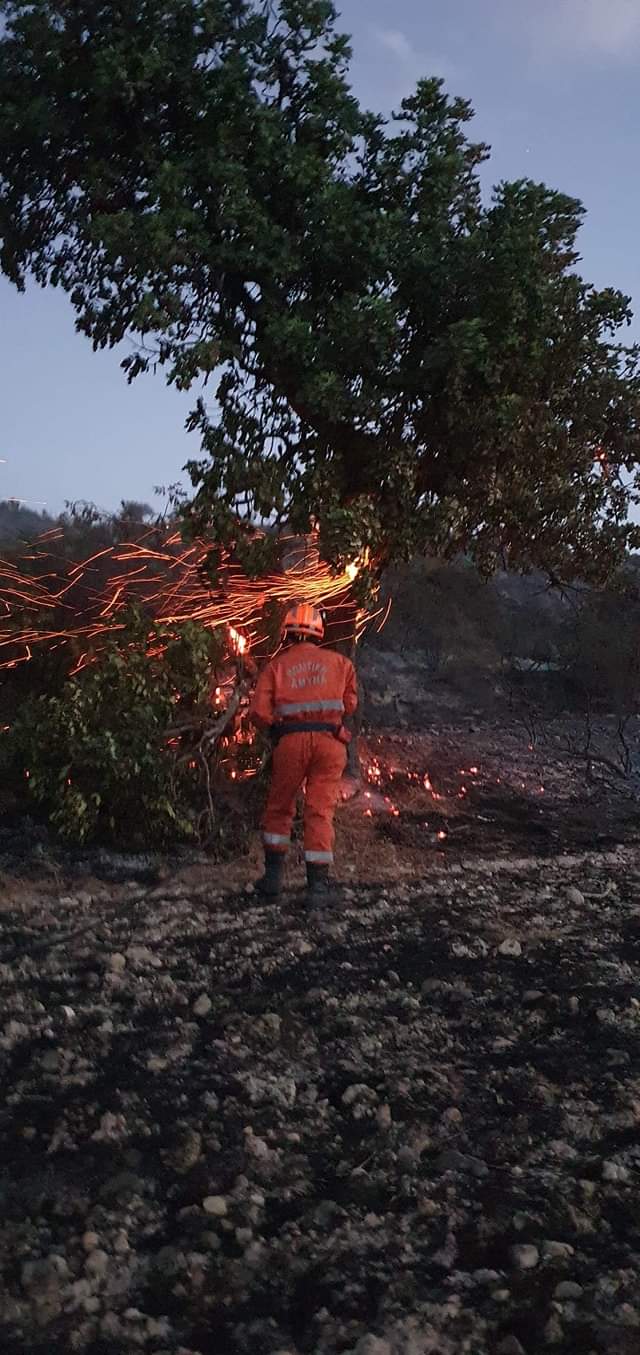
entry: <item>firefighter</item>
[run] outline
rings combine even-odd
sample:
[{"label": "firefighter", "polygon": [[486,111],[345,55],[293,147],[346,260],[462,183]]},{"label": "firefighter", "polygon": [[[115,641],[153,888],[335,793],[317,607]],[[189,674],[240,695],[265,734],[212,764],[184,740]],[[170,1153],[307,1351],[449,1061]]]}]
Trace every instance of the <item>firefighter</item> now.
[{"label": "firefighter", "polygon": [[320,647],[324,636],[324,619],[319,609],[307,604],[292,606],[286,614],[282,638],[283,648],[261,672],[250,708],[250,716],[256,725],[269,731],[274,744],[272,778],[262,826],[265,855],[265,873],[256,888],[264,896],[274,898],[279,895],[298,793],[305,784],[304,841],[308,897],[320,903],[329,894],[329,872],[333,857],[334,830],[333,821],[350,738],[343,721],[355,712],[358,701],[354,665],[336,651]]}]

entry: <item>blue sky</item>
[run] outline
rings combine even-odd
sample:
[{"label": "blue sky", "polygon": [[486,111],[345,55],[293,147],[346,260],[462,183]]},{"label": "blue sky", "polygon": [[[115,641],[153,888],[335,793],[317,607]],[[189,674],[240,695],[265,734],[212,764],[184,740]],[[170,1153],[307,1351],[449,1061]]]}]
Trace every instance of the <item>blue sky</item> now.
[{"label": "blue sky", "polygon": [[[353,84],[361,100],[374,109],[389,110],[422,74],[440,74],[451,91],[471,99],[477,113],[471,134],[492,144],[492,157],[486,172],[490,182],[527,175],[582,198],[589,212],[581,240],[583,274],[598,285],[616,285],[634,297],[640,314],[640,285],[638,148],[640,123],[640,0],[392,0],[343,0],[341,27],[354,35]],[[94,354],[87,340],[75,334],[72,309],[63,294],[31,288],[21,296],[0,279],[0,498],[12,495],[59,511],[66,499],[89,499],[109,509],[123,497],[153,500],[153,485],[178,480],[184,460],[198,452],[197,439],[184,433],[183,424],[192,399],[166,388],[161,377],[142,377],[128,388],[114,352]]]}]

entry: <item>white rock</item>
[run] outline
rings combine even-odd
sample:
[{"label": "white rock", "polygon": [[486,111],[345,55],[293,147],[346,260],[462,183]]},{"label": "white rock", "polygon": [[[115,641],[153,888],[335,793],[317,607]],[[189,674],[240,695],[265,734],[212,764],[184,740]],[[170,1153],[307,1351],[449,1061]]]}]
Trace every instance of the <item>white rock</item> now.
[{"label": "white rock", "polygon": [[393,1355],[392,1346],[388,1341],[372,1334],[367,1334],[360,1339],[353,1351],[352,1355]]},{"label": "white rock", "polygon": [[209,996],[205,993],[202,993],[193,1004],[192,1010],[197,1017],[205,1017],[211,1012],[213,1004]]},{"label": "white rock", "polygon": [[559,1283],[554,1290],[554,1297],[559,1300],[569,1300],[581,1298],[583,1292],[582,1286],[575,1282],[567,1280]]},{"label": "white rock", "polygon": [[256,1159],[265,1161],[269,1159],[272,1154],[268,1144],[265,1140],[251,1133],[245,1132],[245,1147],[247,1152]]},{"label": "white rock", "polygon": [[249,1266],[257,1269],[263,1264],[266,1252],[264,1244],[258,1241],[253,1241],[247,1248],[244,1254],[244,1259]]},{"label": "white rock", "polygon": [[540,1259],[540,1254],[536,1246],[528,1244],[520,1244],[513,1247],[511,1253],[514,1262],[517,1267],[522,1270],[527,1270],[535,1268],[538,1264]]},{"label": "white rock", "polygon": [[208,1196],[203,1201],[203,1208],[207,1214],[218,1217],[223,1217],[227,1215],[228,1209],[226,1199],[222,1196]]},{"label": "white rock", "polygon": [[392,1121],[392,1116],[389,1104],[388,1103],[384,1103],[379,1106],[376,1115],[376,1119],[378,1127],[381,1131],[386,1131],[391,1127]]},{"label": "white rock", "polygon": [[522,947],[520,942],[515,938],[506,938],[500,945],[498,949],[500,954],[506,957],[520,957],[522,954]]},{"label": "white rock", "polygon": [[566,892],[567,901],[571,904],[577,907],[584,905],[585,899],[583,894],[576,886],[570,886]]},{"label": "white rock", "polygon": [[98,1278],[104,1277],[109,1265],[109,1259],[108,1255],[104,1250],[96,1249],[89,1254],[86,1263],[86,1269]]},{"label": "white rock", "polygon": [[127,1137],[127,1128],[125,1116],[118,1113],[106,1112],[102,1115],[99,1128],[91,1134],[91,1139],[97,1142],[118,1142]]},{"label": "white rock", "polygon": [[171,1325],[166,1317],[155,1318],[149,1317],[146,1322],[146,1331],[148,1336],[152,1338],[159,1338],[164,1339],[171,1335]]},{"label": "white rock", "polygon": [[141,967],[145,965],[149,965],[156,967],[157,958],[148,947],[133,944],[127,947],[126,957],[134,964]]},{"label": "white rock", "polygon": [[353,1084],[347,1088],[343,1094],[342,1099],[343,1104],[348,1107],[354,1104],[358,1101],[377,1101],[376,1093],[366,1084]]},{"label": "white rock", "polygon": [[125,955],[116,951],[109,958],[108,964],[113,973],[122,973],[126,967],[127,961]]},{"label": "white rock", "polygon": [[83,1249],[88,1253],[95,1251],[99,1246],[100,1240],[98,1234],[92,1231],[88,1231],[83,1235],[82,1242]]},{"label": "white rock", "polygon": [[610,1182],[627,1183],[630,1179],[630,1172],[628,1168],[622,1164],[619,1164],[612,1161],[608,1161],[603,1164],[602,1173],[603,1179]]},{"label": "white rock", "polygon": [[516,1337],[512,1333],[503,1339],[497,1347],[497,1355],[525,1355],[524,1348]]},{"label": "white rock", "polygon": [[297,1095],[297,1086],[295,1080],[290,1077],[280,1077],[272,1075],[260,1076],[248,1073],[242,1080],[246,1094],[253,1105],[271,1103],[278,1106],[282,1109],[291,1109],[295,1103]]},{"label": "white rock", "polygon": [[543,1254],[545,1259],[553,1260],[551,1259],[565,1260],[570,1259],[574,1254],[574,1248],[569,1244],[552,1240],[546,1240],[543,1244]]}]

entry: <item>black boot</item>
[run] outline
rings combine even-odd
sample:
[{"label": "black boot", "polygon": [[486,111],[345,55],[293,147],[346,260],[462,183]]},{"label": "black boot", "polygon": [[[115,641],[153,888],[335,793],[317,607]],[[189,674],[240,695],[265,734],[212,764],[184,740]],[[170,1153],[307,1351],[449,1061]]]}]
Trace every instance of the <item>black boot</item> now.
[{"label": "black boot", "polygon": [[332,887],[329,878],[329,865],[314,863],[307,863],[306,869],[307,877],[307,885],[306,902],[312,906],[321,906],[332,901],[333,895]]},{"label": "black boot", "polygon": [[278,897],[281,891],[285,859],[284,853],[266,850],[265,855],[265,873],[257,882],[255,888],[256,892],[263,897],[274,899]]}]

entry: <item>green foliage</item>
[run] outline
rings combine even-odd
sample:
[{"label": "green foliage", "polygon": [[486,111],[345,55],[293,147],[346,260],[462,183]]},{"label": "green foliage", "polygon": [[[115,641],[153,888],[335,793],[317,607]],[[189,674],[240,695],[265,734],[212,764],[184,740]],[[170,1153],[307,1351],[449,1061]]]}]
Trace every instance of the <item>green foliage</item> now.
[{"label": "green foliage", "polygon": [[433,79],[422,79],[391,124],[360,109],[348,85],[349,45],[336,31],[334,5],[325,0],[75,0],[0,0],[0,267],[20,287],[28,274],[69,292],[79,327],[100,348],[136,335],[140,345],[123,363],[130,378],[159,364],[180,389],[216,374],[215,415],[200,400],[191,418],[204,452],[188,466],[196,494],[184,514],[193,533],[211,527],[219,541],[236,537],[240,518],[288,521],[296,532],[319,518],[325,556],[340,562],[368,544],[379,563],[422,553],[471,556],[483,570],[540,567],[562,577],[603,577],[640,534],[627,515],[637,494],[639,349],[622,347],[616,336],[630,315],[627,297],[608,288],[598,292],[578,276],[576,238],[584,211],[575,199],[524,179],[499,185],[487,206],[481,199],[478,171],[488,151],[467,137],[472,108]]},{"label": "green foliage", "polygon": [[178,701],[181,716],[204,709],[212,665],[221,658],[217,638],[191,622],[171,637],[155,628],[151,635],[144,619],[134,614],[127,618],[125,630],[96,663],[66,683],[58,695],[32,696],[23,704],[4,743],[8,778],[22,779],[27,793],[48,816],[56,833],[70,844],[106,840],[140,845],[196,836],[194,772],[180,767],[166,737],[175,716]]}]

